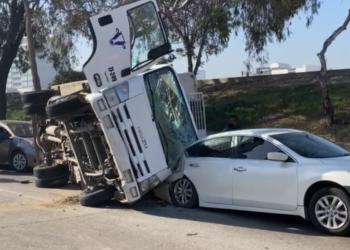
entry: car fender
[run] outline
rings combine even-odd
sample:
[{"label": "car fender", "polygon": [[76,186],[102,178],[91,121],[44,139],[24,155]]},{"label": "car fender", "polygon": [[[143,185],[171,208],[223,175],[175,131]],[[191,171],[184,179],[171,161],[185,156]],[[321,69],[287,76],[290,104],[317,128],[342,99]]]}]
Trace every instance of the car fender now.
[{"label": "car fender", "polygon": [[304,200],[306,193],[309,189],[312,186],[317,183],[324,182],[329,182],[334,183],[346,189],[350,186],[350,171],[338,170],[336,170],[332,171],[328,171],[318,176],[316,176],[300,183],[299,184],[298,206],[304,206]]}]

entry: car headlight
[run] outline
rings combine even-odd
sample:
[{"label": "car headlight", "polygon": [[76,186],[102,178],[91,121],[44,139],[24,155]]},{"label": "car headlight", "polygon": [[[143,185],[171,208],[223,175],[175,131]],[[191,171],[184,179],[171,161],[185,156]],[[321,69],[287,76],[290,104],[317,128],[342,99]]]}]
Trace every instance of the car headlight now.
[{"label": "car headlight", "polygon": [[150,189],[155,187],[159,185],[161,182],[157,175],[154,175],[149,178],[139,183],[139,188],[142,194],[143,194],[150,190]]},{"label": "car headlight", "polygon": [[125,83],[122,83],[116,86],[115,89],[119,98],[120,102],[123,102],[129,99],[129,86],[128,82],[123,82]]},{"label": "car headlight", "polygon": [[150,186],[149,179],[146,179],[139,183],[139,188],[142,194],[146,193],[150,188]]},{"label": "car headlight", "polygon": [[159,185],[161,182],[157,175],[154,175],[149,178],[150,186],[153,188]]},{"label": "car headlight", "polygon": [[111,108],[119,104],[120,102],[115,89],[113,88],[111,88],[107,90],[103,93],[110,108]]}]

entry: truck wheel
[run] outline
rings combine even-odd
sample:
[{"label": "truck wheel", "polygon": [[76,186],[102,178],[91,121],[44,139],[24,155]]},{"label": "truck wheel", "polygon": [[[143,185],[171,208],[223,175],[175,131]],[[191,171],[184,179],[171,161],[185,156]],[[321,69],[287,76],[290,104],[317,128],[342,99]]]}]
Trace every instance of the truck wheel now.
[{"label": "truck wheel", "polygon": [[36,179],[35,182],[36,187],[41,188],[53,188],[65,186],[69,181],[69,175],[66,174],[64,175],[51,178],[41,179]]},{"label": "truck wheel", "polygon": [[65,165],[58,164],[52,166],[42,165],[38,166],[33,169],[33,175],[39,179],[56,178],[54,177],[60,176],[64,176],[69,175],[69,168]]},{"label": "truck wheel", "polygon": [[23,106],[23,111],[25,115],[30,115],[28,116],[35,115],[45,115],[46,113],[45,109],[46,105],[46,103],[39,103],[35,104],[33,103],[31,104],[27,104]]},{"label": "truck wheel", "polygon": [[81,102],[77,95],[70,95],[72,96],[67,96],[57,99],[54,103],[46,105],[46,112],[49,117],[53,117],[62,116],[69,114],[71,114],[76,111],[80,110],[82,108],[88,104]]},{"label": "truck wheel", "polygon": [[21,95],[21,99],[24,104],[41,103],[47,103],[48,100],[52,97],[56,95],[57,95],[55,90],[42,90],[40,91],[36,91],[26,92]]},{"label": "truck wheel", "polygon": [[115,189],[111,186],[99,186],[92,190],[88,190],[88,189],[85,190],[80,194],[79,199],[80,203],[82,206],[91,207],[97,206],[107,202],[113,198]]},{"label": "truck wheel", "polygon": [[350,206],[350,199],[349,195],[342,190],[338,188],[323,188],[315,193],[311,199],[309,205],[309,211],[310,219],[315,227],[320,231],[327,234],[337,236],[347,236],[350,232],[350,220],[349,216]]}]

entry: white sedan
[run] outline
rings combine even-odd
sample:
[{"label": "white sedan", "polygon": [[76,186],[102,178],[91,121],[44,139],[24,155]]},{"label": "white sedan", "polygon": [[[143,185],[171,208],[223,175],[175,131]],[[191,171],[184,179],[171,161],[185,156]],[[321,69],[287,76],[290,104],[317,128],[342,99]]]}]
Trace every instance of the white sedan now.
[{"label": "white sedan", "polygon": [[350,155],[347,150],[329,141],[317,136],[303,131],[287,129],[250,129],[216,134],[200,140],[188,147],[185,153],[185,163],[184,176],[170,184],[170,196],[173,203],[178,206],[188,208],[197,206],[204,207],[282,214],[300,216],[311,221],[318,230],[333,235],[345,235],[350,233]]}]

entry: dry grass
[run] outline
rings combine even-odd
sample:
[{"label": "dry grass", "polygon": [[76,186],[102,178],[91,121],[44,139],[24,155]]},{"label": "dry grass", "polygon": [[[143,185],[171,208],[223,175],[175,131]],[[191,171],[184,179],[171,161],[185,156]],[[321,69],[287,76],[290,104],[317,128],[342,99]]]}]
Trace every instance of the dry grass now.
[{"label": "dry grass", "polygon": [[[289,84],[266,86],[232,86],[224,86],[205,91],[207,131],[221,131],[225,123],[225,118],[230,115],[236,115],[244,128],[268,127],[291,128],[304,130],[322,136],[346,147],[350,149],[350,125],[335,125],[330,128],[325,128],[325,123],[323,113],[321,106],[321,97],[318,84],[304,83],[295,85]],[[328,88],[335,110],[336,118],[350,122],[350,101],[349,97],[350,89],[350,80],[345,81],[342,79],[338,82],[333,78]]]}]

